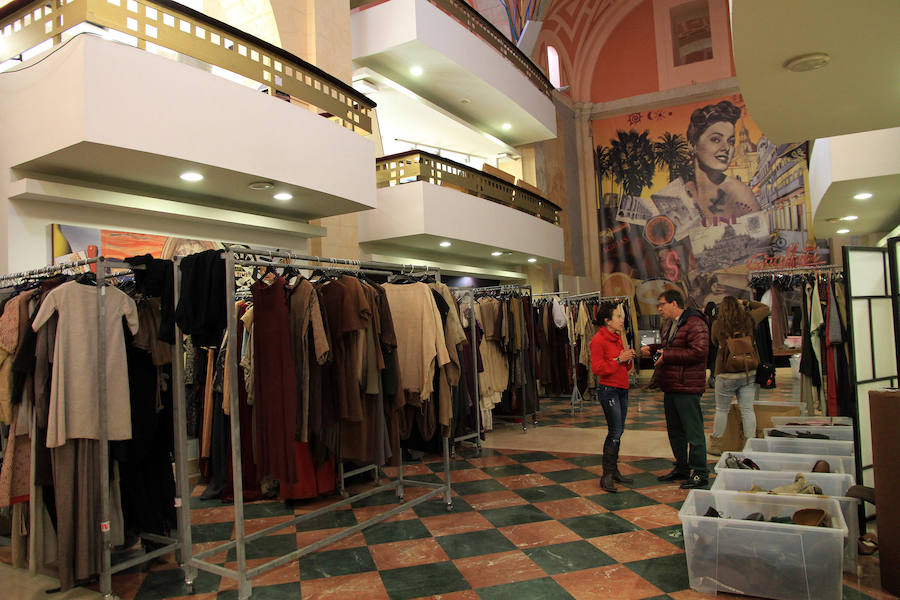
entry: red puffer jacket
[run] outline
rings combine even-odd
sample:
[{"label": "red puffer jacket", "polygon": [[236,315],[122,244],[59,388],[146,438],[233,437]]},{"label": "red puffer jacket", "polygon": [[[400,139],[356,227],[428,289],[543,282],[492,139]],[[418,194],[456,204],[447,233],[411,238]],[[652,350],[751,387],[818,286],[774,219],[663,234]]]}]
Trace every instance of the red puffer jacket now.
[{"label": "red puffer jacket", "polygon": [[[665,392],[703,394],[706,388],[706,366],[709,342],[709,331],[703,314],[693,309],[686,309],[676,323],[677,329],[671,343],[667,345],[651,345],[651,357],[660,348],[664,349],[663,362],[656,368],[658,385]],[[668,339],[668,328],[662,335],[663,340]]]}]

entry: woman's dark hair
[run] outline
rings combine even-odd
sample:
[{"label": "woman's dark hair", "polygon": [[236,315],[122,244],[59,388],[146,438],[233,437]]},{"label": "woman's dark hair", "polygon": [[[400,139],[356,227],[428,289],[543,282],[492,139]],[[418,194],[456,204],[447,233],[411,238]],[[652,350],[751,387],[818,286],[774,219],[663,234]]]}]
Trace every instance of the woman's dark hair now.
[{"label": "woman's dark hair", "polygon": [[607,319],[611,320],[618,305],[613,303],[604,303],[599,305],[594,323],[598,326],[605,326]]},{"label": "woman's dark hair", "polygon": [[739,332],[746,334],[752,334],[752,320],[749,316],[746,311],[734,296],[725,296],[719,306],[718,316],[717,320],[721,321],[721,326],[723,331],[726,336],[730,336],[734,333]]},{"label": "woman's dark hair", "polygon": [[741,115],[741,109],[728,101],[722,101],[716,104],[707,105],[697,109],[692,113],[686,135],[687,139],[690,144],[695,145],[704,131],[713,124],[719,122],[728,122],[734,125]]}]

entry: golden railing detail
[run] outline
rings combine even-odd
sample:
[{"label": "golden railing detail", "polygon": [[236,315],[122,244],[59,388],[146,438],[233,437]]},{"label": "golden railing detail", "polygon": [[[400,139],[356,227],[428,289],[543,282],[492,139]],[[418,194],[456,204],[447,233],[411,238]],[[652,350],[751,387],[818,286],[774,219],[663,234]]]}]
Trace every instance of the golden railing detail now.
[{"label": "golden railing detail", "polygon": [[147,44],[153,44],[237,74],[267,86],[273,95],[287,94],[294,101],[337,121],[346,128],[367,134],[372,132],[372,114],[375,104],[348,85],[301,59],[264,41],[180,4],[166,0],[39,0],[32,2],[17,2],[0,10],[0,63],[52,38],[54,44],[61,43],[63,33],[77,25],[85,22],[117,31],[135,38],[139,48],[146,49]]},{"label": "golden railing detail", "polygon": [[[509,39],[476,10],[463,0],[428,0],[432,4],[453,17],[465,27],[495,49],[519,70],[543,93],[549,97],[554,87],[545,74]],[[351,0],[351,8],[363,7],[368,4],[372,3],[376,0]]]},{"label": "golden railing detail", "polygon": [[559,213],[561,208],[549,200],[529,190],[507,182],[500,178],[448,159],[419,150],[384,157],[376,160],[376,181],[378,187],[387,187],[417,181],[421,181],[450,188],[519,210],[542,219],[555,225],[559,225]]}]

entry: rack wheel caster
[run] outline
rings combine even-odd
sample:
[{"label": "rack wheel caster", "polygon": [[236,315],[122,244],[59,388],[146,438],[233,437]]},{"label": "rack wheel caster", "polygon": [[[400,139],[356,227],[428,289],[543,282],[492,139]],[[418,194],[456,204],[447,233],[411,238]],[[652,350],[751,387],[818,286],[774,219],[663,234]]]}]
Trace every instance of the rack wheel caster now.
[{"label": "rack wheel caster", "polygon": [[453,510],[453,505],[452,503],[448,503],[446,506],[446,507],[447,512],[452,512]]},{"label": "rack wheel caster", "polygon": [[187,594],[189,595],[193,595],[194,593],[194,581],[192,580],[185,580],[185,585],[187,590]]},{"label": "rack wheel caster", "polygon": [[349,492],[345,489],[341,490],[340,489],[340,493],[341,497],[346,498],[350,497],[349,496]]}]

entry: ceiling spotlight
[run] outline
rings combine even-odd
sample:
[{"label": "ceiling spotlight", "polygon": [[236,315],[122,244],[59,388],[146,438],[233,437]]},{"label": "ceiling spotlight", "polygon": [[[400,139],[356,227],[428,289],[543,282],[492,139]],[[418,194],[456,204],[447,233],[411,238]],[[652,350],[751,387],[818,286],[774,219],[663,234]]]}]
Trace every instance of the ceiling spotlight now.
[{"label": "ceiling spotlight", "polygon": [[274,182],[264,181],[257,181],[249,184],[248,187],[250,190],[259,191],[264,191],[272,189],[274,186]]},{"label": "ceiling spotlight", "polygon": [[793,57],[784,63],[782,67],[794,72],[804,72],[816,70],[826,66],[831,62],[831,57],[825,53],[812,53]]},{"label": "ceiling spotlight", "polygon": [[537,262],[537,259],[535,258],[529,258],[528,261],[529,263],[533,263]]},{"label": "ceiling spotlight", "polygon": [[846,228],[841,228],[843,229],[839,229],[835,232],[838,234],[846,234],[850,232],[850,230]]},{"label": "ceiling spotlight", "polygon": [[509,123],[503,123],[501,126],[501,127],[504,131],[508,131],[511,129],[512,125]]},{"label": "ceiling spotlight", "polygon": [[413,76],[418,77],[422,75],[423,73],[423,68],[417,65],[410,68],[410,72]]},{"label": "ceiling spotlight", "polygon": [[491,255],[496,257],[497,256],[501,256],[503,253],[499,251],[493,251],[491,254]]},{"label": "ceiling spotlight", "polygon": [[858,219],[859,217],[855,215],[850,215],[843,217],[839,220],[844,221],[854,221]]},{"label": "ceiling spotlight", "polygon": [[438,244],[442,247],[449,247],[451,246],[451,242],[447,241],[443,241]]},{"label": "ceiling spotlight", "polygon": [[292,199],[293,198],[292,194],[285,192],[279,192],[281,193],[276,193],[274,196],[275,199],[281,201],[287,201]]},{"label": "ceiling spotlight", "polygon": [[872,198],[873,194],[865,192],[863,193],[855,194],[853,198],[857,200],[866,200]]},{"label": "ceiling spotlight", "polygon": [[203,175],[199,173],[195,172],[185,172],[180,175],[180,178],[185,181],[192,182],[197,182],[203,180]]}]

